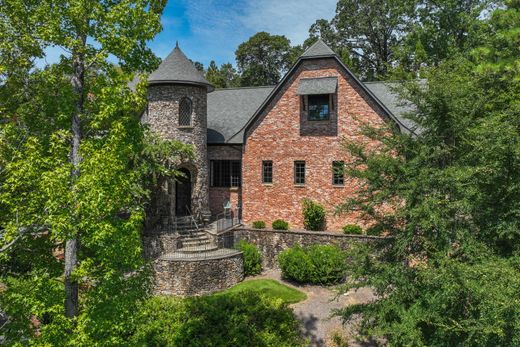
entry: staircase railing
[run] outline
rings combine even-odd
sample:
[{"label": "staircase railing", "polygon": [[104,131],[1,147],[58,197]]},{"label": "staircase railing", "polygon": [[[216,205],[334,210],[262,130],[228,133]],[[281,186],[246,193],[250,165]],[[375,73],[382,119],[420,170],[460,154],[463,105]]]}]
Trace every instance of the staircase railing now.
[{"label": "staircase railing", "polygon": [[216,226],[217,230],[215,231],[220,232],[229,229],[234,226],[238,224],[240,224],[240,209],[236,207],[236,210],[228,210],[221,213],[216,216]]}]

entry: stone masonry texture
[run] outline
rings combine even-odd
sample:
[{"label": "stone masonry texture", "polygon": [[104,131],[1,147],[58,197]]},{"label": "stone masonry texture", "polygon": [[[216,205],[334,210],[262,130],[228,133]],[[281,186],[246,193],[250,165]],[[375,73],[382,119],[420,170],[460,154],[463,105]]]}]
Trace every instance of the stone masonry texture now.
[{"label": "stone masonry texture", "polygon": [[191,261],[173,261],[159,258],[153,262],[154,282],[154,292],[158,295],[172,295],[183,296],[204,295],[213,293],[217,291],[226,289],[242,281],[244,277],[243,264],[243,257],[242,253],[235,253],[225,258],[215,259],[210,259]]},{"label": "stone masonry texture", "polygon": [[244,240],[257,246],[262,254],[262,265],[263,269],[269,269],[278,268],[277,258],[280,253],[285,250],[296,245],[307,246],[319,244],[335,245],[346,251],[355,244],[362,243],[384,242],[392,239],[377,236],[347,235],[334,232],[289,231],[274,230],[266,229],[238,228],[228,233],[233,233],[235,241]]},{"label": "stone masonry texture", "polygon": [[[256,220],[263,220],[269,225],[275,220],[280,218],[288,221],[293,228],[303,228],[302,201],[306,198],[322,204],[327,210],[327,230],[340,230],[346,224],[354,223],[366,226],[370,221],[359,221],[357,214],[334,215],[335,208],[356,192],[357,182],[346,177],[344,186],[334,186],[332,182],[332,161],[341,161],[348,162],[352,159],[344,147],[344,141],[353,141],[371,146],[376,145],[360,133],[362,123],[376,126],[384,124],[384,115],[371,100],[342,69],[334,59],[325,58],[317,60],[304,60],[276,96],[247,131],[243,153],[243,184],[242,188],[243,210],[243,220],[247,225]],[[301,97],[296,94],[299,80],[303,78],[313,78],[337,75],[338,81],[337,93],[334,97],[334,107],[329,121],[309,122],[301,116]],[[293,171],[294,161],[306,161],[306,181],[304,186],[295,185]],[[273,164],[273,184],[262,184],[261,168],[263,160],[271,160]]]},{"label": "stone masonry texture", "polygon": [[[148,93],[148,110],[145,118],[151,129],[162,138],[172,140],[178,140],[193,145],[195,152],[195,157],[192,161],[180,163],[179,167],[189,170],[191,175],[192,188],[191,207],[194,214],[209,214],[209,188],[207,146],[207,91],[205,87],[198,86],[182,85],[159,84],[149,86]],[[175,194],[174,183],[170,182],[170,188],[162,186],[163,196],[159,208],[161,214],[175,215]],[[192,100],[192,126],[179,126],[178,118],[179,112],[179,103],[185,96]]]}]

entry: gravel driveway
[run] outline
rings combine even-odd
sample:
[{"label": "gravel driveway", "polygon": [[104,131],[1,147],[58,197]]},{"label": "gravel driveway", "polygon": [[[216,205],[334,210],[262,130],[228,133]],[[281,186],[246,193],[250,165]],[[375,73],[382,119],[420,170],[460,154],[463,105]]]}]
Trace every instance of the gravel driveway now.
[{"label": "gravel driveway", "polygon": [[369,346],[373,344],[365,342],[361,343],[355,340],[355,328],[350,324],[343,326],[339,317],[331,316],[332,310],[342,308],[349,305],[371,301],[375,298],[372,291],[368,288],[362,288],[338,296],[336,292],[331,288],[311,285],[298,285],[281,280],[281,274],[279,270],[268,270],[257,276],[252,277],[247,279],[254,279],[265,278],[274,279],[286,285],[297,289],[306,293],[308,298],[301,302],[290,305],[294,310],[296,316],[303,324],[303,332],[306,337],[310,339],[310,346],[338,346],[331,341],[332,335],[338,335],[342,337],[344,341],[348,342],[348,346]]}]

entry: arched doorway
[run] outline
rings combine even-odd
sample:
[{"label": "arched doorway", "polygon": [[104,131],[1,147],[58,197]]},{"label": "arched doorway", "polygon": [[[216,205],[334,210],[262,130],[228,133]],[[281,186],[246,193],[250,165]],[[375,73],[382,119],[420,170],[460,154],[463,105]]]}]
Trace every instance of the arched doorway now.
[{"label": "arched doorway", "polygon": [[175,210],[176,216],[186,216],[190,214],[191,208],[191,189],[192,191],[191,175],[190,171],[184,168],[178,170],[183,173],[184,177],[178,177],[175,186]]}]

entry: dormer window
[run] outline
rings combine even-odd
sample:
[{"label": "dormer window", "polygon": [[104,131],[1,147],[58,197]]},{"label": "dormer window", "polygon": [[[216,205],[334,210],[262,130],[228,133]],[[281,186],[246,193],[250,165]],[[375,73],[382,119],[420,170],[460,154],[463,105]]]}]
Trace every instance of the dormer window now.
[{"label": "dormer window", "polygon": [[182,98],[179,104],[179,126],[191,126],[192,120],[192,101],[187,97],[183,97],[185,98]]},{"label": "dormer window", "polygon": [[321,94],[319,95],[311,95],[307,96],[308,112],[308,120],[315,121],[328,120],[330,116],[331,106],[331,94]]},{"label": "dormer window", "polygon": [[330,119],[331,113],[334,109],[334,98],[337,88],[337,77],[323,77],[319,78],[302,78],[299,82],[297,94],[301,96],[302,114],[308,121],[325,121]]}]

